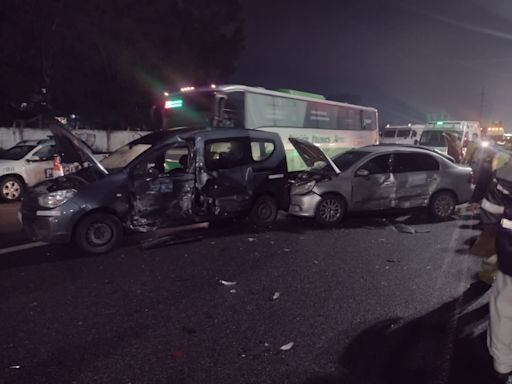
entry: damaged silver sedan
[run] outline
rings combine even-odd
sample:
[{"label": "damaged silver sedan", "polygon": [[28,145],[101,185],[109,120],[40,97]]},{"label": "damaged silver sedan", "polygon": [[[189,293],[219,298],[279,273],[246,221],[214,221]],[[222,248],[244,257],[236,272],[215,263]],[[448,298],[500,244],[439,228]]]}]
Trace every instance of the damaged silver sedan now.
[{"label": "damaged silver sedan", "polygon": [[25,195],[21,210],[24,229],[33,239],[56,243],[73,242],[88,253],[103,253],[112,250],[120,241],[125,230],[148,231],[165,227],[230,218],[248,217],[255,225],[270,225],[275,219],[279,209],[287,210],[289,201],[286,157],[281,139],[275,133],[242,129],[198,129],[188,128],[157,131],[134,141],[119,149],[99,163],[81,141],[63,127],[54,123],[51,129],[63,153],[63,161],[78,163],[81,169],[77,172],[38,184]]},{"label": "damaged silver sedan", "polygon": [[456,205],[466,203],[472,195],[472,172],[471,168],[455,164],[446,156],[435,151],[419,147],[392,145],[378,145],[362,147],[348,151],[330,159],[317,146],[305,141],[291,138],[290,140],[310,169],[295,176],[295,180],[291,190],[290,213],[297,216],[312,217],[320,224],[326,226],[338,225],[347,212],[406,208],[427,207],[435,219],[444,220],[453,215]]}]

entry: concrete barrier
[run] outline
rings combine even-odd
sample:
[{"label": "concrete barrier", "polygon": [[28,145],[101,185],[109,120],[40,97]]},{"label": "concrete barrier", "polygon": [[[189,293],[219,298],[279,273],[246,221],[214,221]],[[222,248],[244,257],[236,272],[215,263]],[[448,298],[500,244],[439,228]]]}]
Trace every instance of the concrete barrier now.
[{"label": "concrete barrier", "polygon": [[[101,153],[112,152],[131,141],[147,134],[151,132],[147,131],[114,131],[96,130],[79,129],[70,131],[83,140],[97,152]],[[0,127],[0,149],[6,149],[11,147],[22,140],[35,140],[44,139],[51,135],[51,131],[44,129],[32,128],[4,127]]]}]

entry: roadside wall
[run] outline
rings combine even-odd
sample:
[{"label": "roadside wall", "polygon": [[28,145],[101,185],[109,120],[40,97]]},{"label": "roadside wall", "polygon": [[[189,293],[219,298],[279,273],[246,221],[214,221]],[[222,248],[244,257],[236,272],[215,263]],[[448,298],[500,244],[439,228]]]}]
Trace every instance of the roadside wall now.
[{"label": "roadside wall", "polygon": [[[125,144],[137,138],[145,135],[149,133],[148,131],[115,131],[93,130],[85,130],[80,129],[71,131],[92,147],[94,151],[100,153],[111,152]],[[51,135],[49,130],[36,128],[0,127],[0,149],[6,149],[12,147],[21,140],[44,139]]]}]

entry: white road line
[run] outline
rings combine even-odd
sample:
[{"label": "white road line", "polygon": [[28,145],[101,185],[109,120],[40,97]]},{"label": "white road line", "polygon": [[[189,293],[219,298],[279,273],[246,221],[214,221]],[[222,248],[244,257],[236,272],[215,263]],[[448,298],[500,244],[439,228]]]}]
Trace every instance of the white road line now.
[{"label": "white road line", "polygon": [[6,248],[0,249],[0,255],[9,253],[28,249],[43,246],[48,244],[49,243],[41,242],[31,242],[33,243],[29,243],[10,247]]}]

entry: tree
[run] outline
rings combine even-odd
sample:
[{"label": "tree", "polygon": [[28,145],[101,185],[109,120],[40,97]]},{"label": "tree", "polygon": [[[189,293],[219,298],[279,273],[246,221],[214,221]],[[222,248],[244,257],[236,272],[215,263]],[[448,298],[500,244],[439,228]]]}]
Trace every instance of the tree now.
[{"label": "tree", "polygon": [[25,101],[44,87],[48,104],[57,112],[77,114],[98,126],[119,127],[129,125],[140,126],[146,122],[150,107],[164,90],[175,89],[181,85],[192,82],[199,84],[210,82],[220,82],[233,71],[244,42],[240,4],[238,0],[149,0],[145,2],[130,0],[0,0],[0,28],[4,41],[0,49],[0,98],[15,104]]}]

